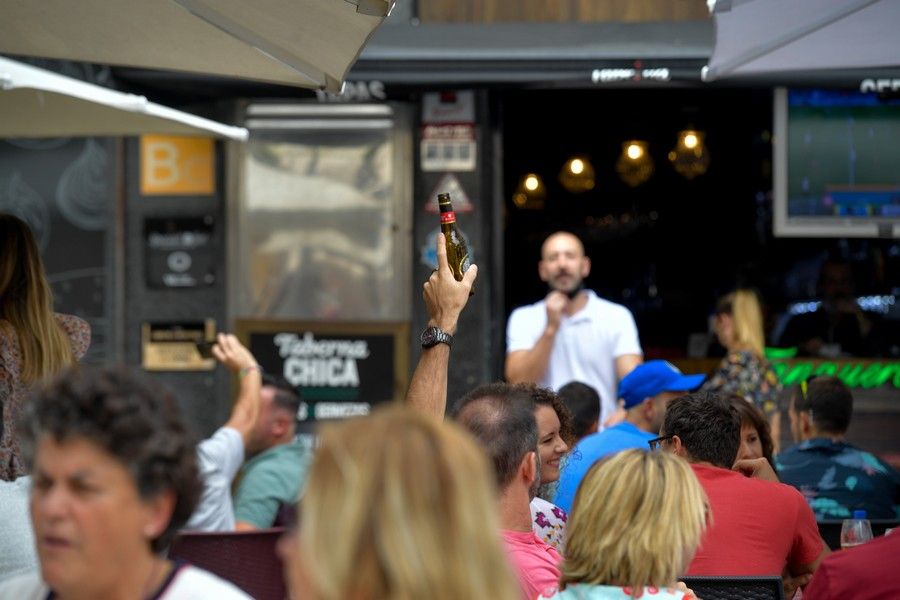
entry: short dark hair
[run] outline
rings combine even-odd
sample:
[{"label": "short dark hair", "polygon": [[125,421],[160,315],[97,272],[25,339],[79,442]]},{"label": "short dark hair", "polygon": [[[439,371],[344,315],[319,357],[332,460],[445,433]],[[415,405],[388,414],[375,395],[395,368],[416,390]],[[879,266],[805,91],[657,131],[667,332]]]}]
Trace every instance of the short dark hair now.
[{"label": "short dark hair", "polygon": [[23,449],[30,465],[33,461],[37,443],[45,435],[59,442],[82,438],[97,446],[117,460],[129,471],[142,499],[151,499],[169,491],[175,493],[175,505],[168,527],[151,543],[152,551],[158,552],[166,548],[177,530],[189,519],[199,499],[202,487],[198,475],[195,440],[189,434],[176,401],[166,389],[145,377],[123,367],[100,368],[84,366],[65,370],[34,392],[24,411],[19,425]]},{"label": "short dark hair", "polygon": [[742,425],[746,424],[752,426],[757,432],[762,447],[763,455],[774,468],[775,464],[773,455],[774,451],[774,445],[770,430],[770,426],[765,416],[759,408],[741,396],[732,394],[729,399],[737,411]]},{"label": "short dark hair", "polygon": [[711,392],[696,392],[674,399],[668,404],[662,430],[665,435],[678,435],[689,457],[694,461],[706,461],[716,466],[730,469],[734,464],[740,445],[740,432],[741,422],[737,411],[727,398]]},{"label": "short dark hair", "polygon": [[537,451],[538,437],[533,400],[527,386],[516,386],[504,383],[492,383],[477,387],[457,401],[451,413],[456,422],[476,438],[493,463],[497,484],[501,489],[512,481],[523,459],[528,453]]},{"label": "short dark hair", "polygon": [[290,384],[287,380],[282,377],[267,374],[263,374],[262,381],[262,386],[266,386],[274,388],[275,392],[273,397],[273,401],[275,405],[296,415],[302,401],[302,397],[298,389]]},{"label": "short dark hair", "polygon": [[565,385],[558,390],[557,394],[567,406],[573,417],[573,433],[576,440],[583,438],[589,430],[600,418],[600,398],[598,392],[591,386],[581,382],[574,381]]},{"label": "short dark hair", "polygon": [[814,426],[823,433],[845,433],[849,426],[853,410],[853,399],[851,391],[839,378],[830,376],[816,376],[805,381],[806,391],[805,395],[799,385],[793,396],[793,408],[799,412],[810,412]]}]

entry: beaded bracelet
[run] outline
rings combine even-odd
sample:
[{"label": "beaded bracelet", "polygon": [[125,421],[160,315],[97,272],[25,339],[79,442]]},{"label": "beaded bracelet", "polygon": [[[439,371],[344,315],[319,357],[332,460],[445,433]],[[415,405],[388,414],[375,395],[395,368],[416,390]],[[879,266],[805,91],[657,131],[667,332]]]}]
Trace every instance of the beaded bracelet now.
[{"label": "beaded bracelet", "polygon": [[252,371],[258,371],[262,376],[263,372],[262,367],[257,364],[249,367],[245,367],[240,369],[238,373],[239,378],[243,378]]}]

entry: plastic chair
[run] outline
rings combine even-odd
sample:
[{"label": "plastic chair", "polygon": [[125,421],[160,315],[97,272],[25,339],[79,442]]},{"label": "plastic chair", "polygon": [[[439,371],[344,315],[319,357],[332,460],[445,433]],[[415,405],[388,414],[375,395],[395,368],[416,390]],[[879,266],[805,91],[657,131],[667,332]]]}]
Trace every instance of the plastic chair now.
[{"label": "plastic chair", "polygon": [[709,577],[684,577],[680,579],[702,600],[784,600],[784,594],[782,580],[779,576],[713,576]]},{"label": "plastic chair", "polygon": [[288,597],[282,571],[282,563],[276,552],[277,541],[284,534],[285,528],[273,528],[264,530],[241,532],[210,532],[182,531],[177,534],[171,545],[168,555],[171,560],[182,560],[212,573],[236,585],[257,600],[283,600]]}]

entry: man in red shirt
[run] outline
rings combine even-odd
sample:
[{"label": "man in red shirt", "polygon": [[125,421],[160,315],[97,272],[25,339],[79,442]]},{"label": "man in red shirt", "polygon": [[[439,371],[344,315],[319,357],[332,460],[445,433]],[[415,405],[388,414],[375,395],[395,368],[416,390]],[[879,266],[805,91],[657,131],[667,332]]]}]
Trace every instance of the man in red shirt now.
[{"label": "man in red shirt", "polygon": [[888,598],[900,598],[900,579],[896,576],[900,568],[900,532],[895,532],[866,543],[860,546],[832,554],[822,562],[808,587],[804,591],[803,600],[841,600],[851,598],[855,600],[882,600]]},{"label": "man in red shirt", "polygon": [[676,398],[668,406],[658,444],[689,461],[708,497],[711,510],[710,523],[686,574],[691,576],[754,575],[788,575],[795,577],[813,572],[828,551],[819,534],[814,515],[802,495],[793,488],[784,484],[748,477],[733,469],[740,442],[740,417],[725,398],[705,391]]}]

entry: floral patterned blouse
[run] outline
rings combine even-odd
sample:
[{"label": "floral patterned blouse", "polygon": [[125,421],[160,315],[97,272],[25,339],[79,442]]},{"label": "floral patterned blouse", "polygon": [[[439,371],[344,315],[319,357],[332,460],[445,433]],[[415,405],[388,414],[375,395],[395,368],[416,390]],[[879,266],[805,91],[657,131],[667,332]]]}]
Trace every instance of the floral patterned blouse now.
[{"label": "floral patterned blouse", "polygon": [[564,510],[539,497],[535,497],[530,504],[532,519],[532,528],[535,535],[560,553],[564,554],[565,540],[565,532],[568,515]]},{"label": "floral patterned blouse", "polygon": [[760,409],[768,416],[778,410],[777,398],[782,389],[781,384],[768,362],[757,357],[754,353],[748,351],[730,352],[723,360],[714,374],[701,388],[706,391],[724,393],[734,393],[751,402]]},{"label": "floral patterned blouse", "polygon": [[[2,415],[0,422],[0,480],[11,481],[27,473],[20,452],[19,443],[15,436],[16,424],[20,414],[22,401],[27,396],[27,387],[21,380],[22,357],[17,334],[12,325],[7,321],[0,319],[0,411]],[[86,352],[90,344],[91,333],[89,324],[78,317],[56,313],[56,317],[59,324],[69,336],[76,361],[80,359]]]}]

